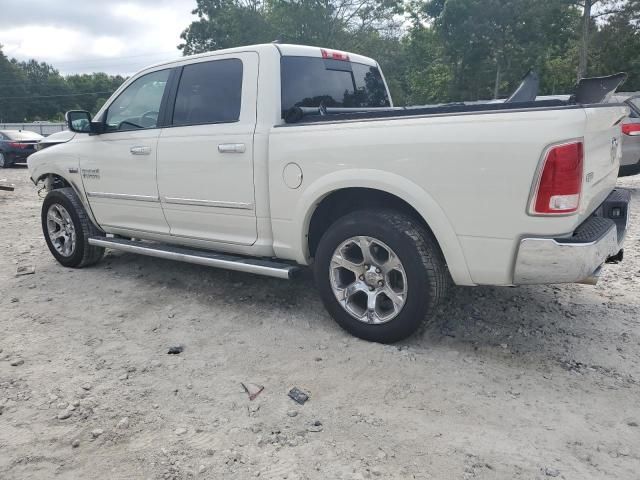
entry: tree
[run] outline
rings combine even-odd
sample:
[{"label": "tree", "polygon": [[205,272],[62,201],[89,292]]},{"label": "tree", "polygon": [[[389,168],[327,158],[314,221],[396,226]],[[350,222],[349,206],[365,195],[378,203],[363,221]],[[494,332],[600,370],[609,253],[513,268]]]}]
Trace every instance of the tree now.
[{"label": "tree", "polygon": [[110,94],[116,90],[125,80],[122,76],[111,76],[104,73],[97,73],[64,77],[51,65],[33,60],[22,62],[13,59],[9,60],[2,52],[0,47],[0,122],[18,122],[40,120],[63,120],[65,110],[80,109],[95,113],[104,103]]},{"label": "tree", "polygon": [[374,32],[382,37],[399,27],[398,14],[402,13],[402,0],[197,0],[197,8],[191,12],[199,18],[190,24],[180,36],[185,41],[178,46],[185,55],[218,49],[277,40],[292,43],[320,44],[328,46],[357,43],[359,37],[368,37]]},{"label": "tree", "polygon": [[433,0],[425,3],[418,18],[420,22],[414,29],[424,28],[424,24],[430,25],[439,37],[442,47],[443,59],[450,67],[452,80],[448,97],[452,100],[467,100],[498,97],[520,80],[530,67],[541,68],[569,43],[573,30],[573,23],[576,18],[571,9],[561,0],[547,0],[543,2],[532,2],[528,0]]},{"label": "tree", "polygon": [[571,3],[582,10],[579,63],[578,66],[577,77],[578,81],[587,76],[588,68],[589,51],[591,31],[595,22],[599,19],[613,14],[623,12],[626,2],[623,0],[572,0]]},{"label": "tree", "polygon": [[[610,16],[604,24],[593,34],[592,61],[592,70],[595,75],[607,75],[617,72],[624,71],[630,76],[623,87],[625,91],[640,91],[640,42],[640,26],[638,22],[638,10],[634,8],[634,4],[630,3],[627,8]],[[640,1],[635,4],[636,8]]]},{"label": "tree", "polygon": [[24,112],[17,100],[27,95],[27,90],[25,86],[25,75],[15,63],[10,61],[2,52],[2,47],[0,44],[0,122],[10,121],[15,119],[19,121],[24,119]]}]

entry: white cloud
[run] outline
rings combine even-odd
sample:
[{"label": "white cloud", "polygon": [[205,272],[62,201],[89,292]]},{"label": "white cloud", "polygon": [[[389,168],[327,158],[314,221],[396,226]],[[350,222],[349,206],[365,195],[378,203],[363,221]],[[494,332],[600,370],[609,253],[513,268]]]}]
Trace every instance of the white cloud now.
[{"label": "white cloud", "polygon": [[[21,60],[34,58],[51,64],[63,73],[81,73],[99,71],[129,75],[147,65],[180,56],[177,46],[180,42],[180,34],[194,18],[191,14],[196,0],[158,0],[154,2],[146,0],[113,0],[109,2],[89,2],[81,0],[66,0],[63,4],[42,0],[21,0],[19,9],[3,8],[3,21],[0,25],[0,42],[6,55]],[[39,15],[24,15],[24,11],[38,11]]]}]

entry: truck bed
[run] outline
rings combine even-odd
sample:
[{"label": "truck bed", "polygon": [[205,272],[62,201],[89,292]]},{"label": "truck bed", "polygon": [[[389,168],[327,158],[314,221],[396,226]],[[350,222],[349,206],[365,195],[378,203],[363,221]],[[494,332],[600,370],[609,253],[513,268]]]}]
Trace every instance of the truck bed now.
[{"label": "truck bed", "polygon": [[[328,113],[307,114],[304,109],[288,112],[284,121],[288,122],[284,126],[317,123],[330,123],[342,121],[360,121],[378,119],[389,120],[395,118],[402,118],[414,116],[425,116],[451,114],[465,114],[506,111],[510,112],[537,109],[557,109],[584,108],[584,106],[568,101],[555,99],[526,102],[520,102],[506,103],[502,102],[480,103],[455,103],[439,105],[435,105],[371,109],[363,111],[357,111],[357,109],[335,109],[339,110],[351,110],[338,113],[333,113],[330,108]],[[602,104],[589,106],[594,107]]]}]

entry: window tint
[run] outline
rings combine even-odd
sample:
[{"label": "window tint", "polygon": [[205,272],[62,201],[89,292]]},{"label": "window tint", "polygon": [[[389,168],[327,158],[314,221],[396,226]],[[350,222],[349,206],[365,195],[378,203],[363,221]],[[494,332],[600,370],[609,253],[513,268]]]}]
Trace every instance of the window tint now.
[{"label": "window tint", "polygon": [[238,59],[226,59],[188,65],[184,67],[181,77],[176,98],[172,125],[188,125],[230,122],[234,122],[239,119],[241,107],[242,81],[243,70],[242,61]]},{"label": "window tint", "polygon": [[283,114],[293,106],[314,107],[322,105],[328,107],[389,107],[390,103],[385,86],[378,68],[357,63],[309,57],[286,56],[281,59],[282,93],[282,108]]},{"label": "window tint", "polygon": [[125,89],[109,107],[106,116],[107,131],[130,130],[152,128],[156,128],[162,99],[169,75],[169,70],[164,70],[145,75],[137,79]]}]

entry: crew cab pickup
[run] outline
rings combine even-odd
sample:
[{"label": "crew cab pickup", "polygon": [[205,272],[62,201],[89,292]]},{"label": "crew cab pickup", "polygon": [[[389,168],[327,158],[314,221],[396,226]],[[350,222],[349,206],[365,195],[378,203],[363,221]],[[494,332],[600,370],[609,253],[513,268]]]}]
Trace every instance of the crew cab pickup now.
[{"label": "crew cab pickup", "polygon": [[603,263],[621,260],[629,206],[629,193],[615,187],[620,157],[620,123],[629,113],[628,107],[611,103],[585,104],[573,100],[523,101],[468,105],[457,104],[415,108],[395,108],[377,61],[356,54],[299,45],[268,44],[211,52],[149,67],[128,79],[92,119],[87,112],[68,112],[69,128],[77,134],[70,140],[29,156],[29,174],[35,183],[43,182],[47,192],[42,209],[42,227],[50,252],[63,266],[82,267],[98,262],[106,248],[290,279],[304,266],[313,265],[316,284],[327,310],[341,326],[353,334],[372,341],[393,342],[411,334],[428,317],[451,283],[465,286],[484,285],[505,286],[572,282],[595,283]]}]

